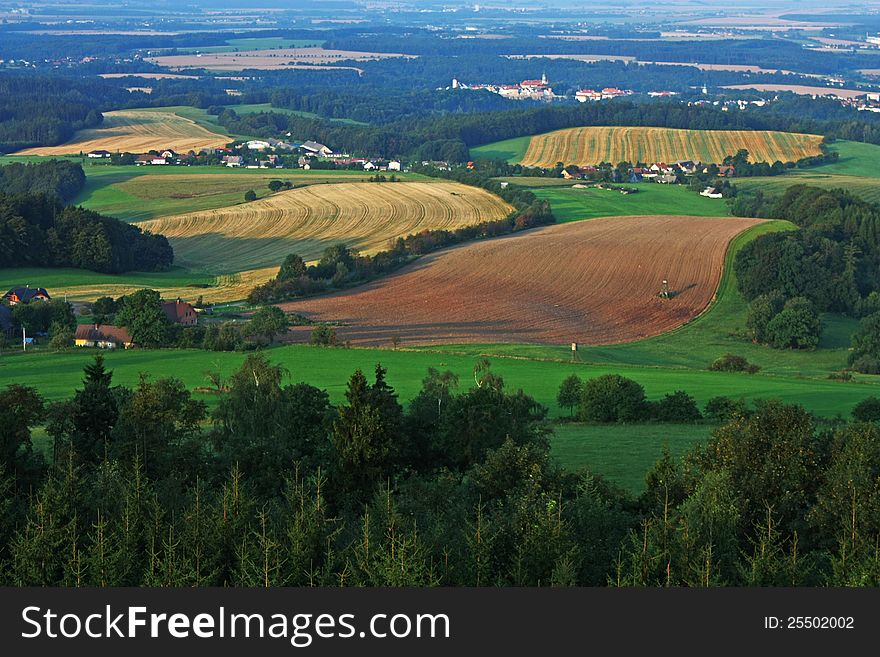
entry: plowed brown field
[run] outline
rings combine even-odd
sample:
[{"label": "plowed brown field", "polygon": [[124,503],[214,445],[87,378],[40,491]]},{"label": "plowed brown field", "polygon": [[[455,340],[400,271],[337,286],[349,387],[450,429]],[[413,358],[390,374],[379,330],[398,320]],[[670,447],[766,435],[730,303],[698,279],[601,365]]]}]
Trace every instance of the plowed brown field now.
[{"label": "plowed brown field", "polygon": [[[318,321],[339,322],[338,337],[356,344],[387,345],[396,337],[405,345],[477,342],[563,344],[574,342],[594,345],[628,342],[670,331],[700,314],[712,300],[719,282],[728,243],[737,234],[761,220],[739,218],[646,216],[597,219],[551,227],[446,250],[423,258],[394,275],[357,288],[332,295],[283,304],[284,310],[300,313]],[[658,298],[663,279],[668,279],[671,299]],[[292,340],[308,338],[308,326],[293,332]]]},{"label": "plowed brown field", "polygon": [[585,127],[564,129],[532,137],[521,163],[527,166],[552,167],[558,162],[581,165],[594,165],[604,162],[617,163],[623,161],[635,163],[673,162],[687,159],[709,163],[721,163],[726,156],[736,154],[739,149],[748,149],[751,162],[796,161],[803,157],[820,154],[821,136],[770,131],[696,130],[644,127],[613,127]]}]

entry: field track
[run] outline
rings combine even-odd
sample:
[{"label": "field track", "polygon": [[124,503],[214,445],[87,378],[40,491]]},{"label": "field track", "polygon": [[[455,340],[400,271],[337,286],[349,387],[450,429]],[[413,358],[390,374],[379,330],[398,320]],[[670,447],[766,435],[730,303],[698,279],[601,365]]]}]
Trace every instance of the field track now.
[{"label": "field track", "polygon": [[168,236],[174,248],[177,263],[197,270],[216,273],[237,272],[263,267],[277,266],[288,253],[295,252],[308,261],[318,258],[327,246],[341,242],[366,253],[385,249],[390,240],[427,229],[453,229],[507,216],[514,209],[501,199],[481,189],[450,182],[423,182],[371,183],[357,182],[310,186],[276,194],[258,201],[219,209],[162,218],[138,224],[143,228]]},{"label": "field track", "polygon": [[33,155],[54,156],[101,150],[138,153],[143,153],[153,149],[157,150],[170,149],[180,152],[210,147],[222,147],[231,141],[229,137],[212,132],[190,120],[170,112],[131,110],[122,110],[104,113],[104,121],[101,127],[79,131],[71,142],[57,146],[32,148],[21,151],[17,155]]},{"label": "field track", "polygon": [[527,166],[552,167],[561,161],[566,164],[593,165],[605,162],[617,163],[623,161],[635,163],[671,162],[688,159],[711,163],[721,163],[725,156],[734,155],[739,149],[748,149],[751,161],[795,161],[803,157],[820,154],[821,136],[769,131],[745,131],[691,130],[643,127],[580,127],[560,130],[532,137],[521,163]]},{"label": "field track", "polygon": [[[393,276],[333,295],[283,304],[284,310],[300,313],[319,321],[339,322],[338,337],[356,344],[387,346],[396,336],[403,345],[463,343],[614,344],[633,341],[666,332],[689,321],[706,308],[716,292],[729,240],[760,219],[657,216],[606,218],[554,226],[455,248],[425,257]],[[658,297],[663,279],[668,279],[672,299]],[[308,339],[308,326],[294,332],[293,340]]]}]

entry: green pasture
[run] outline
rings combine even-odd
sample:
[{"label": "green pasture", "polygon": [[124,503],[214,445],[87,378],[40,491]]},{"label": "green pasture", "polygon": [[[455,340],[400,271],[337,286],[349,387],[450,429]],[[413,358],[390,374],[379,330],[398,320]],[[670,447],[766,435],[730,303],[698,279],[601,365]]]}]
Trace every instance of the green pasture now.
[{"label": "green pasture", "polygon": [[509,163],[514,164],[522,160],[528,148],[532,136],[523,136],[480,146],[470,149],[470,154],[472,159],[503,160]]},{"label": "green pasture", "polygon": [[635,495],[641,493],[645,487],[645,474],[661,457],[665,446],[674,458],[683,455],[695,445],[708,439],[713,427],[706,424],[623,424],[601,425],[573,423],[556,425],[554,434],[551,438],[551,454],[564,468],[572,470],[587,467]]},{"label": "green pasture", "polygon": [[[758,374],[722,373],[681,368],[575,363],[494,357],[492,369],[503,377],[509,389],[521,389],[549,408],[552,416],[568,415],[568,409],[560,409],[555,399],[560,383],[572,373],[588,378],[610,373],[617,373],[634,379],[644,386],[649,398],[656,399],[668,392],[685,389],[702,405],[714,396],[723,395],[747,399],[770,398],[801,404],[819,416],[830,417],[847,413],[864,397],[880,395],[880,385]],[[478,356],[439,352],[372,349],[319,348],[304,345],[288,345],[268,350],[269,359],[287,368],[290,382],[304,381],[328,391],[334,404],[343,402],[346,382],[356,368],[372,374],[376,362],[388,368],[388,380],[397,390],[403,403],[409,400],[418,392],[428,367],[453,371],[459,376],[462,388],[473,385],[473,368]],[[116,384],[135,386],[142,372],[154,377],[178,377],[191,389],[206,385],[205,371],[220,369],[225,377],[237,369],[245,358],[244,353],[222,353],[199,350],[134,350],[105,353]],[[94,357],[94,350],[81,348],[71,351],[55,353],[39,351],[24,354],[16,350],[5,350],[0,357],[0,382],[12,382],[36,387],[49,399],[65,399],[81,384],[82,367]],[[217,399],[211,395],[200,395],[211,403]]]},{"label": "green pasture", "polygon": [[810,169],[773,177],[740,178],[735,181],[735,185],[742,191],[751,192],[759,190],[763,192],[765,196],[781,196],[789,187],[800,184],[829,189],[841,188],[870,202],[880,203],[880,181],[875,177],[821,173],[816,169]]},{"label": "green pasture", "polygon": [[829,150],[839,153],[839,158],[837,162],[823,165],[812,168],[808,171],[863,177],[880,177],[880,146],[866,143],[849,141],[837,141],[829,144]]},{"label": "green pasture", "polygon": [[0,269],[0,288],[4,292],[15,285],[26,285],[45,287],[51,292],[56,288],[84,287],[113,285],[155,288],[180,287],[192,286],[196,296],[200,287],[215,283],[215,277],[202,274],[195,274],[181,268],[176,267],[166,272],[132,272],[116,275],[71,268],[14,268]]},{"label": "green pasture", "polygon": [[[729,216],[728,208],[723,199],[709,199],[680,185],[666,185],[655,183],[641,183],[621,186],[638,189],[637,193],[623,194],[619,191],[609,189],[587,188],[575,189],[570,182],[567,186],[555,185],[544,187],[530,186],[530,190],[540,198],[550,201],[553,213],[560,223],[610,216],[653,215],[718,216]],[[526,179],[507,179],[517,181]]]},{"label": "green pasture", "polygon": [[[276,107],[269,103],[261,103],[257,104],[250,104],[228,105],[227,108],[232,110],[241,115],[269,112],[315,119],[321,119],[325,118],[315,113],[284,108]],[[366,125],[365,123],[349,119],[339,118],[331,118],[330,121],[340,123],[355,125]]]}]

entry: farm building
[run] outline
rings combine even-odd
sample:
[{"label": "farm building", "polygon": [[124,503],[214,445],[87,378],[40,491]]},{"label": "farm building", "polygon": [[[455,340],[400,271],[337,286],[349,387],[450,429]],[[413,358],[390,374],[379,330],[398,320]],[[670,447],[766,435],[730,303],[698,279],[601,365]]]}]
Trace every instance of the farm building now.
[{"label": "farm building", "polygon": [[87,153],[87,157],[92,159],[109,158],[112,154],[106,150],[94,150]]},{"label": "farm building", "polygon": [[709,198],[718,199],[723,198],[723,194],[714,187],[706,187],[699,195]]},{"label": "farm building", "polygon": [[334,151],[325,145],[312,141],[307,141],[302,144],[300,148],[305,151],[322,156],[329,156]]},{"label": "farm building", "polygon": [[179,324],[185,326],[193,326],[197,324],[198,320],[197,313],[192,305],[178,298],[176,301],[162,302],[162,309],[169,321],[174,324]]},{"label": "farm building", "polygon": [[32,301],[46,301],[52,299],[45,288],[32,288],[28,285],[15,287],[9,290],[3,297],[11,306],[20,303],[28,304]]},{"label": "farm building", "polygon": [[78,347],[83,347],[109,349],[113,349],[121,346],[126,349],[132,347],[133,343],[127,328],[110,325],[77,325],[75,336],[75,345]]}]

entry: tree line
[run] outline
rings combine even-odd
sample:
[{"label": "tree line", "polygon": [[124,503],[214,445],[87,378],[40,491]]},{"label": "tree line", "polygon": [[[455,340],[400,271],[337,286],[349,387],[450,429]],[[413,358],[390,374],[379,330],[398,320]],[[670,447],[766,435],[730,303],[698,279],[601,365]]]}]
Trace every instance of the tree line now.
[{"label": "tree line", "polygon": [[17,267],[73,267],[105,273],[121,273],[129,271],[154,271],[166,269],[173,263],[173,250],[165,237],[142,231],[139,227],[78,207],[64,206],[57,197],[37,194],[0,194],[0,268]]},{"label": "tree line", "polygon": [[80,164],[65,160],[47,160],[33,163],[15,163],[0,167],[0,188],[6,194],[34,194],[55,196],[66,204],[78,195],[85,185],[86,179],[85,174]]},{"label": "tree line", "polygon": [[[511,391],[485,360],[475,364],[472,382],[462,382],[452,373],[429,370],[416,397],[404,408],[381,365],[369,377],[357,370],[348,380],[344,401],[334,407],[326,392],[304,383],[290,383],[287,372],[255,353],[225,380],[212,413],[176,379],[143,377],[134,388],[118,387],[100,357],[86,367],[82,384],[71,399],[47,404],[36,390],[15,384],[0,391],[0,508],[0,583],[15,586],[570,586],[877,586],[880,582],[880,508],[875,486],[880,472],[880,399],[860,403],[857,422],[820,426],[802,407],[767,401],[753,413],[734,410],[709,439],[678,460],[666,452],[648,472],[640,495],[625,492],[587,468],[574,472],[561,469],[550,456],[547,411],[522,391]],[[43,449],[36,449],[30,432],[41,424],[49,438]]]},{"label": "tree line", "polygon": [[761,236],[744,246],[737,255],[735,262],[738,288],[749,303],[748,328],[754,340],[780,348],[815,348],[819,340],[819,312],[839,312],[863,319],[860,328],[854,336],[850,362],[857,370],[869,373],[880,373],[880,344],[870,337],[880,314],[880,206],[865,201],[842,189],[829,190],[796,184],[776,199],[765,197],[759,189],[754,195],[737,195],[730,204],[735,215],[758,216],[792,221],[800,230],[773,233]]}]

